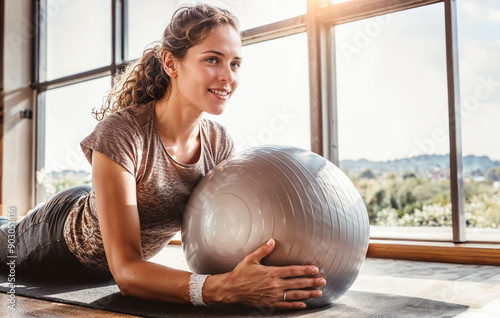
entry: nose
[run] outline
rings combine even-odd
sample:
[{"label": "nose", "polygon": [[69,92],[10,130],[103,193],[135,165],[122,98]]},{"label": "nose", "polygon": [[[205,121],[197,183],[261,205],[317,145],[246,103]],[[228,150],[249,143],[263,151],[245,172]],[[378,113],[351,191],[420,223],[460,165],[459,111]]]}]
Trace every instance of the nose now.
[{"label": "nose", "polygon": [[229,83],[233,83],[235,80],[237,76],[235,71],[231,68],[231,65],[225,65],[221,67],[219,74],[219,80],[223,82]]}]

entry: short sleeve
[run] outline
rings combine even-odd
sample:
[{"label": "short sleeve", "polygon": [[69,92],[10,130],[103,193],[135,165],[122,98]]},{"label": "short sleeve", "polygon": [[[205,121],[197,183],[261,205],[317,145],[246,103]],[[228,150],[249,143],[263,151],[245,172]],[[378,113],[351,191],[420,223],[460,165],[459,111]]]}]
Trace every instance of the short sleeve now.
[{"label": "short sleeve", "polygon": [[207,119],[203,119],[202,123],[204,127],[206,134],[208,138],[209,147],[211,150],[212,157],[216,165],[235,154],[235,147],[234,142],[227,130],[224,126],[217,122]]},{"label": "short sleeve", "polygon": [[221,129],[222,141],[223,146],[221,150],[219,161],[220,162],[234,155],[235,153],[235,146],[234,141],[230,135],[225,127],[221,125]]},{"label": "short sleeve", "polygon": [[141,139],[139,136],[137,126],[131,115],[126,112],[118,112],[110,115],[97,124],[92,133],[83,140],[80,144],[84,154],[88,161],[92,166],[92,151],[95,150],[105,155],[122,166],[128,171],[135,176],[137,171],[138,163],[138,149],[141,149]]}]

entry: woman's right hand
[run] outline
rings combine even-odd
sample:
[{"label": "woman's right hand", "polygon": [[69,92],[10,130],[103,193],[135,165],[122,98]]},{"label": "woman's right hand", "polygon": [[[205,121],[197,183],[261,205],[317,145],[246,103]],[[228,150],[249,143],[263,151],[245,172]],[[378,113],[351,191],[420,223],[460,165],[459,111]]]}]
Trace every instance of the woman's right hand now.
[{"label": "woman's right hand", "polygon": [[[323,277],[313,277],[319,273],[318,268],[312,265],[298,266],[300,265],[286,266],[266,266],[261,264],[261,260],[272,252],[275,246],[275,241],[270,239],[255,251],[246,257],[230,272],[225,274],[209,277],[209,279],[221,279],[222,287],[216,290],[204,290],[204,299],[210,299],[213,293],[219,294],[218,300],[227,303],[241,303],[249,306],[258,307],[273,307],[283,309],[299,309],[307,307],[303,301],[304,300],[321,296],[322,292],[318,288],[323,286],[327,283]],[[218,283],[211,286],[217,286],[221,287]],[[283,298],[286,290],[286,300]]]}]

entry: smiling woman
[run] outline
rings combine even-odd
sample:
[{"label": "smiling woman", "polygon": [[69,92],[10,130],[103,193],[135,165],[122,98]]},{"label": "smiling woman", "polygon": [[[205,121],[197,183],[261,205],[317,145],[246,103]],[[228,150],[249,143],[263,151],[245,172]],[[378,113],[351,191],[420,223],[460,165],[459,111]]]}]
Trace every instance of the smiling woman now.
[{"label": "smiling woman", "polygon": [[[220,114],[239,84],[238,70],[241,63],[241,42],[236,19],[230,12],[206,5],[200,5],[181,7],[174,15],[163,36],[161,44],[145,51],[141,58],[129,66],[113,87],[106,104],[95,113],[100,121],[91,134],[79,144],[92,167],[92,188],[85,186],[73,187],[60,193],[15,225],[19,252],[17,256],[19,272],[65,272],[71,275],[112,275],[123,295],[156,300],[203,305],[222,303],[241,303],[251,306],[291,309],[305,308],[305,300],[322,296],[319,288],[327,284],[322,277],[317,276],[319,269],[312,265],[275,267],[262,265],[260,261],[274,250],[275,242],[270,238],[229,272],[209,277],[167,267],[148,261],[164,247],[180,229],[185,205],[194,187],[205,174],[234,153],[234,143],[224,127],[218,123],[202,117],[203,113]],[[0,261],[5,264],[6,257],[6,233],[0,230]]]}]

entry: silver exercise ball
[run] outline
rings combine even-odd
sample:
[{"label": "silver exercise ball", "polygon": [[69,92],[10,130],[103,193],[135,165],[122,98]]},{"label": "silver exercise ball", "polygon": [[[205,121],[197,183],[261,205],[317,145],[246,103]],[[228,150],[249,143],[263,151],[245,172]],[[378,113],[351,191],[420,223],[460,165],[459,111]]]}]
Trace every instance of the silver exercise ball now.
[{"label": "silver exercise ball", "polygon": [[260,146],[242,152],[224,161],[206,175],[197,185],[186,206],[182,231],[183,248],[187,262],[194,273],[215,274],[231,271],[247,255],[251,253],[270,238],[275,238],[276,246],[272,253],[261,262],[266,265],[293,265],[312,264],[317,266],[328,283],[322,288],[323,294],[320,298],[306,300],[307,307],[325,305],[343,295],[354,282],[367,252],[369,237],[369,222],[366,208],[359,193],[353,184],[339,168],[323,157],[301,148],[285,146]]}]

